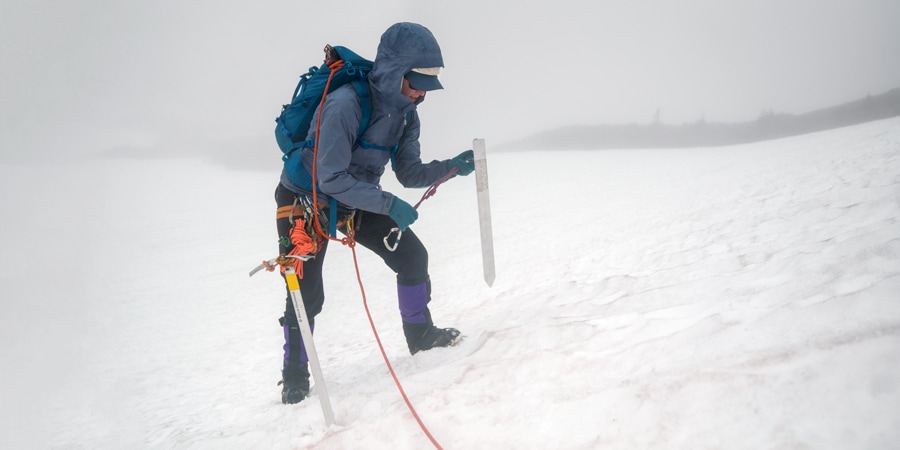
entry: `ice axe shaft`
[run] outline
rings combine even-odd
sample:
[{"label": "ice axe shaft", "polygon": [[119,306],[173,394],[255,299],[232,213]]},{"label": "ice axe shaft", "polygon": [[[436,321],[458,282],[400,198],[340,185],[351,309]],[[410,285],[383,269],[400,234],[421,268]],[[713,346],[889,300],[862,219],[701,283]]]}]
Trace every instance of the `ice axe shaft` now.
[{"label": "ice axe shaft", "polygon": [[290,265],[285,268],[285,277],[297,318],[303,342],[309,361],[317,392],[323,412],[326,424],[329,427],[335,423],[334,415],[321,367],[313,339],[312,331],[310,327],[309,322],[299,288],[299,279],[293,267]]},{"label": "ice axe shaft", "polygon": [[335,423],[334,415],[320,363],[317,354],[310,325],[300,291],[299,278],[294,268],[293,259],[304,261],[311,259],[311,255],[300,256],[296,255],[283,255],[276,258],[264,261],[250,272],[251,277],[256,273],[264,269],[268,271],[274,271],[279,265],[284,268],[284,275],[298,322],[299,328],[307,355],[325,420],[327,426],[329,427]]}]

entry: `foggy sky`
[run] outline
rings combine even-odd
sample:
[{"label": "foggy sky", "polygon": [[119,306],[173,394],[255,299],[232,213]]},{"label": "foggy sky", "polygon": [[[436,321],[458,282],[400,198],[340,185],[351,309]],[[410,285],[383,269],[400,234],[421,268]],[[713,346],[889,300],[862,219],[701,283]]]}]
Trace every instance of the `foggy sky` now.
[{"label": "foggy sky", "polygon": [[185,153],[241,143],[277,154],[271,134],[281,104],[288,102],[299,75],[320,62],[324,44],[345,45],[372,59],[381,33],[395,21],[416,21],[432,29],[442,48],[446,67],[441,77],[446,90],[430,93],[420,108],[424,159],[449,157],[468,147],[476,136],[497,144],[567,124],[649,123],[657,113],[664,123],[753,120],[763,111],[801,113],[900,87],[900,2],[893,0],[640,0],[531,2],[458,0],[441,2],[402,0],[341,2],[341,8],[303,1],[203,1],[0,0],[0,162],[74,158],[111,149],[142,149],[149,153]]}]

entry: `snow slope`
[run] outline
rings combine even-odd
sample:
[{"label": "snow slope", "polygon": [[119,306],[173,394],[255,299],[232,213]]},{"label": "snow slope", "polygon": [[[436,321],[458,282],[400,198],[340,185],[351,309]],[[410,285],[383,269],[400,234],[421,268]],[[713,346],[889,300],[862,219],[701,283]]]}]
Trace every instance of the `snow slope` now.
[{"label": "snow slope", "polygon": [[[408,395],[433,435],[446,448],[747,448],[878,449],[900,445],[900,118],[754,145],[707,149],[489,154],[497,270],[493,289],[482,283],[474,179],[453,179],[422,205],[416,231],[429,247],[436,323],[489,339],[410,356],[406,353],[397,311],[393,274],[368,252],[358,248],[363,281],[378,331]],[[279,403],[282,285],[276,274],[247,277],[248,270],[276,251],[273,220],[276,173],[231,172],[198,160],[99,161],[61,167],[0,166],[3,215],[0,324],[0,448],[427,448],[431,446],[402,401],[382,361],[363,310],[349,249],[334,246],[329,250],[326,311],[317,318],[317,342],[338,424],[326,430],[317,398],[287,407]],[[415,202],[423,191],[401,191],[393,183],[385,187]]]}]

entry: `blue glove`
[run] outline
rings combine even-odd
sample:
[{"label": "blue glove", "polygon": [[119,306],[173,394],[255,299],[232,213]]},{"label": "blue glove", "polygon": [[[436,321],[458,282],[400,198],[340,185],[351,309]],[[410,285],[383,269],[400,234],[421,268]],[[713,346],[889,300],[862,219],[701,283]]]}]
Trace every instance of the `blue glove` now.
[{"label": "blue glove", "polygon": [[404,231],[413,223],[414,223],[418,216],[418,211],[408,203],[398,197],[394,196],[392,202],[389,212],[389,217],[396,222],[400,231]]},{"label": "blue glove", "polygon": [[470,174],[474,171],[474,153],[471,149],[463,152],[450,160],[450,166],[458,168],[457,175],[466,176]]}]

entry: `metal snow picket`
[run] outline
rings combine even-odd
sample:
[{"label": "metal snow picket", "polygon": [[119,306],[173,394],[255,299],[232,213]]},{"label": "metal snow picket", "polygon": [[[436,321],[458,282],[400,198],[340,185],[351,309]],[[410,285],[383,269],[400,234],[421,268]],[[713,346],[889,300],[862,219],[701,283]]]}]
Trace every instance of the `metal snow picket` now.
[{"label": "metal snow picket", "polygon": [[482,250],[484,280],[491,287],[495,279],[495,272],[490,204],[485,143],[484,139],[474,139],[473,143],[476,183]]},{"label": "metal snow picket", "polygon": [[[484,278],[488,286],[492,286],[495,279],[495,272],[489,192],[485,143],[484,139],[473,139],[473,146],[476,185],[478,204]],[[395,226],[383,240],[385,247],[390,251],[395,251],[402,236],[402,231]],[[414,207],[416,210],[422,202],[436,193],[437,187],[456,174],[458,169],[454,168],[441,179],[432,185]],[[394,244],[390,244],[390,237],[396,233]]]},{"label": "metal snow picket", "polygon": [[[301,334],[309,361],[317,392],[323,412],[326,424],[329,427],[335,423],[333,411],[328,394],[324,378],[318,358],[311,330],[303,301],[299,289],[299,279],[290,260],[279,257],[262,263],[250,272],[250,277],[264,268],[270,271],[274,270],[275,264],[281,265],[285,270],[284,274],[298,321]],[[299,256],[289,255],[284,258],[292,258],[304,261],[312,258],[308,256]]]}]

